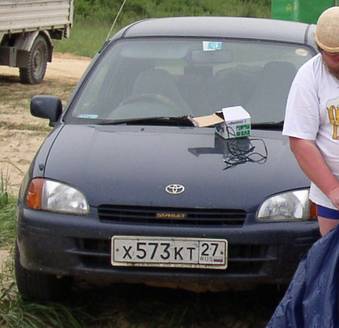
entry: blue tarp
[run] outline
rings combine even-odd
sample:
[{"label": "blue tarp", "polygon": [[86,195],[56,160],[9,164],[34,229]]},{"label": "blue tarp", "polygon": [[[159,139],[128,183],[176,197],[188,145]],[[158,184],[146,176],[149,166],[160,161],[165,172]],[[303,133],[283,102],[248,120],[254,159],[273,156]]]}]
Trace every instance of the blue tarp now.
[{"label": "blue tarp", "polygon": [[306,256],[302,259],[286,292],[282,300],[276,309],[266,328],[339,328],[339,225],[335,229],[316,242],[311,248]]}]

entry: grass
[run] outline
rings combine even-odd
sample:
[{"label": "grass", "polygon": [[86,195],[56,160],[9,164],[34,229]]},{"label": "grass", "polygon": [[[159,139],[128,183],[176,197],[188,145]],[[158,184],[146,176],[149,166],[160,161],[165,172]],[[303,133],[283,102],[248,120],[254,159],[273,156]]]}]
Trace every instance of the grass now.
[{"label": "grass", "polygon": [[49,127],[45,126],[41,124],[41,125],[27,123],[23,123],[5,122],[1,122],[0,120],[0,128],[3,128],[13,130],[20,130],[40,132],[48,132],[52,129]]},{"label": "grass", "polygon": [[[65,306],[61,304],[40,304],[24,302],[18,295],[13,281],[9,286],[5,287],[1,286],[0,295],[1,302],[0,305],[0,323],[1,327],[16,328],[43,328],[47,327],[52,328],[79,328],[83,327],[81,322],[77,320],[70,310]],[[3,283],[5,277],[1,277],[1,282]]]},{"label": "grass", "polygon": [[55,42],[55,51],[63,53],[70,53],[78,55],[83,56],[93,57],[97,51],[101,48],[105,40],[110,27],[110,23],[102,23],[98,21],[94,21],[90,20],[88,21],[80,20],[75,23],[73,28],[71,32],[71,38]]},{"label": "grass", "polygon": [[15,225],[16,221],[15,220],[16,202],[15,198],[10,196],[4,197],[2,196],[5,194],[1,194],[2,200],[0,207],[0,232],[1,230],[0,239],[0,248],[7,247],[13,245],[15,236]]},{"label": "grass", "polygon": [[[13,246],[15,242],[16,218],[15,220],[16,204],[16,199],[8,195],[7,189],[8,181],[8,175],[1,173],[0,178],[0,249],[4,248],[8,251],[9,255],[3,264],[0,273],[0,327],[17,328],[82,328],[81,321],[76,318],[77,309],[72,309],[62,304],[38,304],[23,301],[19,295],[14,281],[13,262]],[[86,316],[84,313],[82,317]]]},{"label": "grass", "polygon": [[[71,93],[74,89],[76,82],[65,80],[62,84],[58,81],[51,79],[43,81],[43,83],[34,85],[30,85],[20,84],[18,76],[0,76],[0,97],[1,101],[0,110],[0,114],[12,114],[15,112],[21,113],[25,112],[29,113],[29,109],[31,98],[36,95],[51,94],[60,98],[65,103],[67,102]],[[22,127],[23,121],[16,123]]]},{"label": "grass", "polygon": [[[93,288],[88,285],[76,284],[74,290],[70,292],[68,299],[61,303],[41,304],[33,303],[22,300],[16,288],[13,270],[13,256],[11,253],[6,264],[0,273],[0,327],[17,328],[111,328],[205,328],[264,328],[281,296],[273,290],[259,288],[250,292],[209,293],[199,294],[177,290],[155,288],[138,285],[117,285]],[[16,199],[10,196],[7,203],[0,208],[0,229],[1,233],[0,246],[12,250],[15,240],[15,213]],[[260,303],[256,302],[258,294],[260,294]]]},{"label": "grass", "polygon": [[[101,287],[92,288],[91,286],[78,284],[63,303],[40,304],[23,301],[17,291],[14,278],[12,254],[0,274],[0,327],[17,328],[115,328],[119,327],[130,328],[211,328],[264,328],[281,295],[267,289],[263,290],[259,289],[252,292],[238,292],[198,294],[177,290],[171,290],[135,285],[116,285],[109,287]],[[0,209],[1,246],[7,246],[7,249],[14,244],[15,226],[15,199],[10,197],[8,203]],[[258,293],[261,298],[260,303],[256,303]]]},{"label": "grass", "polygon": [[0,173],[0,208],[8,204],[8,194],[7,189],[8,191],[8,186],[9,176],[8,171],[5,173],[4,174],[2,170]]},{"label": "grass", "polygon": [[[131,23],[142,19],[171,16],[231,16],[254,17],[271,17],[270,1],[266,1],[230,0],[226,1],[222,0],[203,0],[193,6],[188,2],[177,2],[177,4],[166,1],[150,2],[145,5],[141,0],[138,6],[127,1],[126,5],[111,35],[112,35],[123,27]],[[55,41],[55,51],[63,53],[71,53],[82,56],[93,57],[103,44],[114,20],[116,13],[111,7],[108,10],[103,7],[97,9],[98,13],[91,13],[91,16],[85,18],[78,15],[75,18],[75,22],[71,32],[71,38],[59,41]]]},{"label": "grass", "polygon": [[2,169],[0,172],[0,232],[1,230],[0,239],[0,248],[8,247],[13,244],[15,233],[15,212],[16,202],[15,198],[9,195],[8,190],[9,178],[9,174],[8,169],[5,173]]}]

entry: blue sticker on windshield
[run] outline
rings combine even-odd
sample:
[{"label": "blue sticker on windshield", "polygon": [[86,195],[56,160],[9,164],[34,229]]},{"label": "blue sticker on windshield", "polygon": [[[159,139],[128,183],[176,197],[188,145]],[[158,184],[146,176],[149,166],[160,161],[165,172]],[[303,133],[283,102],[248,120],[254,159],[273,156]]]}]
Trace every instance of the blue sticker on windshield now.
[{"label": "blue sticker on windshield", "polygon": [[208,41],[203,41],[203,51],[213,51],[222,50],[223,48],[223,44],[222,42]]},{"label": "blue sticker on windshield", "polygon": [[76,117],[80,118],[91,119],[95,119],[99,116],[95,114],[81,114]]}]

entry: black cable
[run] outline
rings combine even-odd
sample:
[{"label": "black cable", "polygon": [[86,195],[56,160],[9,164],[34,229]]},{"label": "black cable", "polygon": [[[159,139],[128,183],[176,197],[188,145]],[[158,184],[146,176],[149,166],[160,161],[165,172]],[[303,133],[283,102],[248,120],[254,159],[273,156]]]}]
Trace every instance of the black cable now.
[{"label": "black cable", "polygon": [[[263,139],[255,138],[251,138],[245,137],[247,138],[239,138],[229,139],[226,141],[228,153],[225,154],[224,162],[226,163],[226,167],[223,169],[225,170],[240,164],[249,163],[247,162],[253,163],[262,164],[266,162],[268,155],[268,151],[265,143]],[[259,143],[263,144],[264,152],[262,153],[255,151],[256,147],[255,143]]]}]

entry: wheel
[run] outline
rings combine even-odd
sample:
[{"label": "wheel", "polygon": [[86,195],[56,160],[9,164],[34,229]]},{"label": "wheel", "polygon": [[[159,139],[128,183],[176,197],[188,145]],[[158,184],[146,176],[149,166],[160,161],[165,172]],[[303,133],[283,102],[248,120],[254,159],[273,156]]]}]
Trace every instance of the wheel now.
[{"label": "wheel", "polygon": [[20,73],[20,79],[22,83],[29,84],[36,84],[41,82],[44,78],[47,66],[49,47],[46,40],[43,36],[38,36],[35,40],[31,49],[26,58],[26,66],[19,69]]},{"label": "wheel", "polygon": [[32,301],[43,302],[58,301],[63,299],[66,295],[66,293],[70,293],[71,281],[70,277],[58,278],[56,276],[27,270],[20,265],[20,256],[17,244],[15,250],[15,273],[16,281],[19,292],[23,299]]}]

